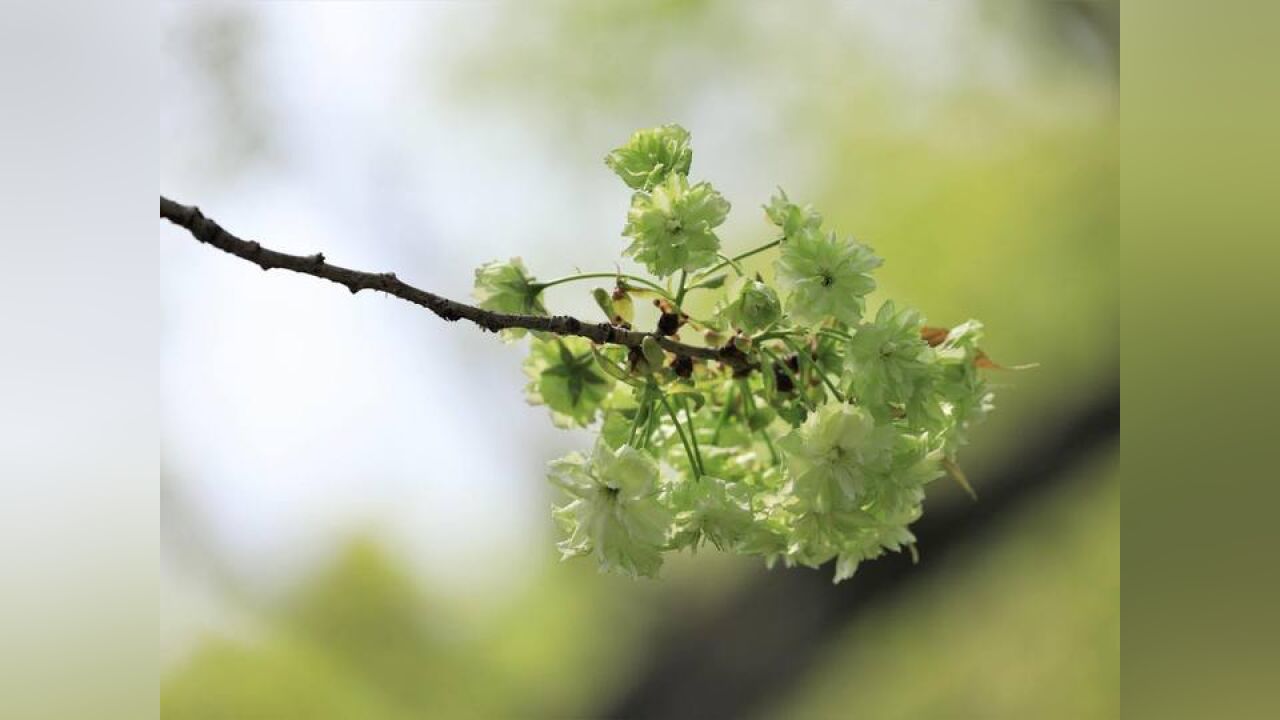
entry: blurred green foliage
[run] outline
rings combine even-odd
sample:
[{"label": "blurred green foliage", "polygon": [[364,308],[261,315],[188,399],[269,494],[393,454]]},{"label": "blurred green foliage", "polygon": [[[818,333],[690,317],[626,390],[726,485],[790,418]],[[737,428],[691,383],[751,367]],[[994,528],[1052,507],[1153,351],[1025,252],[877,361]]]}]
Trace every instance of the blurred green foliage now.
[{"label": "blurred green foliage", "polygon": [[630,593],[631,583],[617,578],[597,578],[593,570],[580,565],[560,565],[493,611],[471,612],[455,603],[434,600],[387,551],[369,539],[355,540],[334,562],[282,601],[261,608],[262,637],[209,639],[166,681],[161,698],[164,717],[362,718],[551,716],[586,712],[623,681],[629,663],[640,659],[641,633],[655,610],[645,599],[653,592]]},{"label": "blurred green foliage", "polygon": [[821,660],[817,671],[765,716],[785,718],[827,718],[856,716],[886,720],[902,718],[1037,718],[1070,720],[1119,717],[1120,618],[1116,608],[1120,589],[1120,487],[1114,451],[1082,468],[1071,484],[1044,498],[1023,514],[1006,519],[987,542],[958,549],[946,568],[897,601],[854,621]]}]

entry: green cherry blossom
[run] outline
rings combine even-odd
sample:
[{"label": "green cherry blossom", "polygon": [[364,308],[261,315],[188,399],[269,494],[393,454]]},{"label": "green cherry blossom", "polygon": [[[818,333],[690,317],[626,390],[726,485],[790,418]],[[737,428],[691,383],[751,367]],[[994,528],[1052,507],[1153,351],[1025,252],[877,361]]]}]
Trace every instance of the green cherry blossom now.
[{"label": "green cherry blossom", "polygon": [[604,162],[631,188],[637,190],[649,190],[671,174],[687,175],[690,169],[692,157],[689,132],[677,124],[670,124],[635,132],[626,144],[610,152]]},{"label": "green cherry blossom", "polygon": [[847,346],[845,375],[857,398],[878,417],[886,417],[890,411],[890,404],[900,406],[910,414],[927,396],[938,368],[934,351],[921,337],[922,317],[917,311],[910,309],[897,310],[892,301],[886,301],[880,308],[872,322],[864,322],[858,326]]},{"label": "green cherry blossom", "polygon": [[615,451],[602,441],[597,443],[589,461],[575,452],[549,465],[548,480],[569,495],[570,501],[554,510],[554,517],[567,536],[558,546],[564,558],[587,555],[593,555],[602,571],[616,571],[633,576],[655,576],[662,563],[662,552],[667,546],[672,517],[660,501],[659,468],[654,458],[626,444]]},{"label": "green cherry blossom", "polygon": [[869,475],[887,469],[895,430],[889,426],[878,426],[870,414],[861,407],[830,401],[808,417],[802,425],[779,441],[778,446],[786,451],[787,468],[797,496],[815,511],[825,512],[850,505],[862,492]]},{"label": "green cherry blossom", "polygon": [[[947,472],[961,479],[957,455],[972,428],[991,408],[980,322],[970,321],[948,331],[924,327],[921,313],[887,300],[868,318],[865,298],[877,287],[871,273],[882,263],[871,248],[823,229],[823,217],[812,206],[796,204],[780,189],[763,207],[771,232],[757,246],[731,257],[722,255],[719,235],[731,206],[710,184],[690,182],[690,133],[676,124],[640,130],[604,161],[631,189],[623,252],[649,271],[626,275],[621,268],[581,271],[539,284],[518,258],[485,264],[476,271],[475,296],[482,310],[546,316],[543,289],[590,279],[615,282],[590,293],[612,327],[562,317],[554,324],[568,334],[534,331],[525,369],[529,402],[546,405],[556,426],[593,428],[597,442],[588,457],[573,453],[550,464],[547,478],[569,496],[552,513],[565,534],[557,546],[564,557],[590,556],[601,570],[633,576],[656,576],[667,553],[706,547],[760,557],[766,565],[834,566],[836,583],[853,575],[860,563],[916,544],[910,526],[922,516],[926,486]],[[773,279],[743,270],[742,261],[764,252],[776,252]],[[661,337],[692,346],[681,353]],[[504,338],[526,332],[503,330]]]},{"label": "green cherry blossom", "polygon": [[654,275],[665,277],[679,270],[694,271],[716,262],[720,242],[713,230],[724,222],[731,205],[707,183],[701,182],[691,186],[685,175],[671,174],[649,191],[636,192],[633,196],[627,222],[622,234],[633,240],[625,252],[647,267]]},{"label": "green cherry blossom", "polygon": [[847,324],[854,324],[861,318],[865,296],[876,288],[876,284],[869,273],[883,263],[868,247],[851,240],[840,239],[833,233],[825,233],[807,226],[782,243],[780,256],[775,265],[778,283],[789,292],[786,302],[787,312],[798,322],[812,326],[830,317]]},{"label": "green cherry blossom", "polygon": [[677,511],[675,518],[676,533],[672,541],[675,546],[696,548],[705,540],[721,550],[732,549],[751,529],[753,518],[750,502],[750,488],[741,483],[730,482],[711,476],[703,476],[695,480],[691,479],[681,482],[671,494],[669,502]]}]

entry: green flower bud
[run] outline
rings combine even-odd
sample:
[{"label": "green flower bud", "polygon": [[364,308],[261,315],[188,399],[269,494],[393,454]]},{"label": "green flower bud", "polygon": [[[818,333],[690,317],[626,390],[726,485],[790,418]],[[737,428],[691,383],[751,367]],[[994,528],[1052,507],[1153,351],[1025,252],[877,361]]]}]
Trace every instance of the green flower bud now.
[{"label": "green flower bud", "polygon": [[593,288],[592,295],[594,300],[604,313],[609,323],[615,322],[616,313],[611,296],[607,291],[602,288]]},{"label": "green flower bud", "polygon": [[768,285],[760,280],[741,280],[734,293],[732,302],[723,309],[723,316],[732,326],[747,333],[759,332],[778,320],[781,315],[781,304],[775,291]]}]

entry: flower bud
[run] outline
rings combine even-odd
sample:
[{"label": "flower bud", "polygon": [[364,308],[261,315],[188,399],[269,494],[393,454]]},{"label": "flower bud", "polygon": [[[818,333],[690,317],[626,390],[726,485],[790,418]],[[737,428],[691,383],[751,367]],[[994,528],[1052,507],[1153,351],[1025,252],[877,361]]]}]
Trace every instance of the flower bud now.
[{"label": "flower bud", "polygon": [[725,317],[733,326],[747,333],[759,332],[775,322],[781,316],[781,304],[775,291],[767,284],[758,280],[744,280],[739,282],[732,301],[724,310]]}]

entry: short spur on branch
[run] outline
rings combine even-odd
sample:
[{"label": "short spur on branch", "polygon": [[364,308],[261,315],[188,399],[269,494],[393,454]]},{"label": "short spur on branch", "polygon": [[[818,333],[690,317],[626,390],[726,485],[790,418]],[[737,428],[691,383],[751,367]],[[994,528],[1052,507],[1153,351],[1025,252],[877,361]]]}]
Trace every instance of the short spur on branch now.
[{"label": "short spur on branch", "polygon": [[[638,131],[604,160],[632,192],[620,250],[645,268],[647,275],[601,270],[539,281],[519,258],[483,264],[475,273],[475,306],[457,302],[409,285],[390,273],[367,273],[329,264],[322,255],[288,255],[236,237],[194,208],[161,197],[161,215],[205,243],[266,268],[286,269],[339,283],[353,292],[375,289],[424,307],[447,321],[468,320],[511,341],[529,340],[526,395],[529,402],[546,406],[556,426],[596,428],[598,437],[588,457],[574,453],[550,464],[549,479],[567,498],[553,513],[566,538],[558,545],[563,557],[591,556],[602,569],[637,576],[656,576],[666,554],[710,544],[722,551],[761,556],[767,564],[818,566],[834,560],[836,582],[851,576],[860,562],[915,545],[909,526],[921,515],[926,485],[949,472],[963,484],[956,458],[970,427],[989,412],[993,401],[982,371],[995,367],[981,350],[982,324],[972,320],[950,329],[927,327],[920,313],[885,299],[873,313],[866,306],[882,261],[870,247],[828,228],[813,207],[797,205],[781,190],[763,207],[770,233],[759,246],[730,258],[722,253],[718,232],[731,204],[707,181],[692,181],[691,134],[676,124]],[[595,322],[549,313],[545,294],[550,287],[586,282],[602,314]],[[772,278],[746,272],[743,259],[775,250]],[[688,299],[706,294],[707,316],[688,311]]]}]

